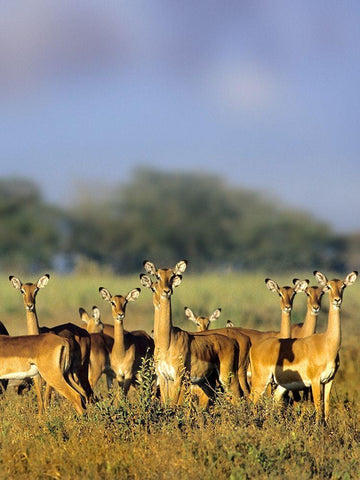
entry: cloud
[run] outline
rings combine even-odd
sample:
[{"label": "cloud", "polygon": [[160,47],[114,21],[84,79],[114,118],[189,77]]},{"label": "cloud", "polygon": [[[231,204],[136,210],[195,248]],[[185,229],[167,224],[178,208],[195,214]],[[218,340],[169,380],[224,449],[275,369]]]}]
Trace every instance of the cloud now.
[{"label": "cloud", "polygon": [[205,79],[207,85],[208,95],[215,101],[219,108],[234,113],[257,113],[271,110],[278,105],[281,100],[281,93],[284,92],[285,86],[283,82],[275,72],[258,63],[255,61],[244,62],[218,63],[208,70]]}]

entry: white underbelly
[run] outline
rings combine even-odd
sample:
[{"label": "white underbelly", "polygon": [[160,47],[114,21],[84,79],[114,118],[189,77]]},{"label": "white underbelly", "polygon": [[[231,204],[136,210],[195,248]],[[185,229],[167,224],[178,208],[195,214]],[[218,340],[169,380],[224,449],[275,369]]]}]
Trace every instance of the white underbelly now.
[{"label": "white underbelly", "polygon": [[300,390],[306,387],[310,387],[311,386],[311,382],[308,380],[297,381],[289,382],[278,382],[276,378],[275,377],[275,382],[279,385],[280,385],[287,390]]},{"label": "white underbelly", "polygon": [[0,374],[0,378],[2,379],[17,380],[22,380],[26,378],[33,377],[40,373],[36,365],[31,365],[31,367],[26,371],[11,372],[9,373]]}]

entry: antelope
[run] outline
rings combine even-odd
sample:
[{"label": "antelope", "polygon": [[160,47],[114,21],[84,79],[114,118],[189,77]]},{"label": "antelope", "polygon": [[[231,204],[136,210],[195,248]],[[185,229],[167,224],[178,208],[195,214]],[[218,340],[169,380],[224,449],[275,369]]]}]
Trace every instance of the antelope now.
[{"label": "antelope", "polygon": [[100,333],[108,336],[114,339],[114,325],[106,324],[103,323],[100,317],[100,311],[97,306],[92,306],[92,315],[86,317],[81,317],[82,321],[85,322],[88,333]]},{"label": "antelope", "polygon": [[241,332],[237,327],[208,330],[210,323],[218,319],[221,313],[221,309],[219,308],[214,311],[209,317],[199,316],[195,315],[189,307],[185,307],[185,314],[187,318],[197,325],[197,331],[205,335],[215,333],[224,335],[235,340],[238,344],[239,351],[238,362],[238,370],[237,370],[240,387],[244,395],[247,396],[250,392],[249,386],[247,380],[247,373],[249,362],[249,352],[251,345],[249,337]]},{"label": "antelope", "polygon": [[[279,296],[280,300],[281,316],[281,326],[280,331],[261,331],[253,329],[241,327],[235,327],[240,332],[249,337],[252,345],[253,346],[258,343],[269,337],[284,338],[290,338],[291,334],[291,313],[293,305],[293,301],[296,294],[301,291],[304,291],[306,287],[306,283],[297,279],[294,279],[294,287],[290,286],[286,286],[280,287],[273,279],[266,278],[265,283],[268,289]],[[230,329],[234,328],[233,323],[229,320],[226,326]]]},{"label": "antelope", "polygon": [[215,309],[213,313],[208,317],[204,316],[199,316],[195,315],[189,307],[184,307],[185,314],[187,318],[195,324],[198,332],[204,331],[208,331],[211,323],[217,320],[220,316],[221,312],[221,308],[219,308]]},{"label": "antelope", "polygon": [[346,276],[344,280],[334,279],[329,281],[325,275],[318,271],[313,272],[319,284],[329,295],[329,309],[327,330],[323,333],[316,333],[307,337],[291,339],[269,338],[251,348],[250,354],[252,369],[252,398],[255,404],[265,390],[269,382],[273,380],[278,386],[275,396],[276,401],[280,399],[282,391],[303,389],[305,387],[311,387],[315,406],[317,422],[326,423],[329,413],[329,401],[332,384],[339,365],[339,352],[341,344],[341,323],[340,312],[344,289],[355,282],[358,272],[353,271]]},{"label": "antelope", "polygon": [[126,296],[118,295],[113,296],[106,288],[100,286],[99,291],[102,298],[110,303],[112,314],[114,321],[114,341],[110,356],[111,367],[114,372],[119,385],[126,396],[131,385],[135,386],[138,375],[143,359],[147,356],[152,356],[154,351],[154,341],[144,330],[129,331],[125,331],[123,324],[127,304],[137,299],[140,293],[140,288],[131,289]]},{"label": "antelope", "polygon": [[[157,269],[152,262],[144,261],[143,265],[147,274],[140,274],[141,284],[153,291],[155,360],[162,401],[177,404],[182,403],[184,373],[188,373],[191,384],[198,385],[210,399],[214,396],[213,388],[216,377],[227,392],[232,393],[232,401],[236,401],[240,396],[240,390],[237,375],[237,366],[238,347],[235,341],[223,335],[213,334],[206,336],[195,332],[191,333],[174,326],[172,322],[171,303],[171,298],[174,288],[180,285],[182,278],[182,273],[186,270],[187,262],[183,260],[176,264],[174,268],[165,268]],[[151,276],[155,276],[156,282],[152,282]]]},{"label": "antelope", "polygon": [[110,363],[110,353],[113,347],[114,340],[110,336],[103,334],[103,325],[100,319],[100,311],[95,305],[92,309],[92,315],[90,316],[86,311],[86,310],[80,307],[79,312],[81,320],[86,324],[86,329],[90,335],[91,342],[89,368],[89,382],[92,389],[94,390],[102,374],[106,374],[107,387],[109,391],[111,387],[113,379],[115,375]]},{"label": "antelope", "polygon": [[[46,327],[39,327],[39,323],[36,310],[36,298],[39,291],[47,285],[50,277],[48,273],[39,278],[36,284],[30,282],[23,284],[19,278],[13,276],[9,276],[9,280],[15,289],[19,290],[23,297],[26,314],[27,327],[29,335],[36,335],[43,333],[51,332],[68,339],[71,344],[71,367],[78,379],[83,393],[87,400],[91,398],[93,393],[88,380],[88,370],[90,351],[90,336],[85,330],[72,323],[67,323],[50,328]],[[40,402],[41,392],[41,388],[38,377],[34,377],[34,381],[38,399]],[[45,394],[45,407],[50,400],[51,388],[47,386]]]},{"label": "antelope", "polygon": [[[53,388],[59,393],[70,401],[79,415],[84,414],[84,398],[81,391],[77,386],[72,377],[70,369],[71,363],[71,346],[69,340],[58,336],[52,333],[43,333],[45,334],[18,336],[13,336],[0,335],[0,379],[11,380],[23,380],[27,378],[39,378],[39,375]],[[44,412],[41,392],[38,398],[38,409],[40,414]]]},{"label": "antelope", "polygon": [[[300,291],[305,293],[307,296],[307,306],[306,315],[304,323],[296,324],[291,326],[291,338],[303,338],[311,335],[315,333],[317,320],[321,307],[321,303],[322,297],[324,293],[324,288],[320,286],[309,286],[309,280],[303,280],[304,284]],[[294,284],[299,280],[293,279]]]}]

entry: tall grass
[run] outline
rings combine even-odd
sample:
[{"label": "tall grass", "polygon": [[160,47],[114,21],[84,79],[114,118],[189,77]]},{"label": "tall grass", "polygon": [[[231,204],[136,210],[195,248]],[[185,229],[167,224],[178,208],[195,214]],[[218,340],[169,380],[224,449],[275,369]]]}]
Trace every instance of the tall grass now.
[{"label": "tall grass", "polygon": [[[137,390],[132,390],[128,398],[124,398],[116,389],[108,395],[103,380],[98,388],[99,402],[89,406],[85,418],[78,418],[67,400],[55,399],[47,413],[40,419],[36,412],[36,398],[32,390],[19,397],[10,387],[0,400],[0,478],[65,479],[75,478],[90,479],[124,478],[139,479],[263,479],[267,478],[304,479],[355,479],[360,477],[359,385],[360,377],[359,329],[358,314],[360,305],[359,284],[345,290],[342,312],[343,324],[343,342],[341,352],[341,365],[333,386],[330,417],[327,427],[316,426],[313,404],[305,403],[285,408],[274,407],[270,398],[264,398],[256,408],[243,400],[236,406],[230,404],[220,395],[214,406],[208,411],[199,410],[188,391],[184,406],[175,408],[161,404],[153,397],[151,365],[144,365],[142,380]],[[229,318],[236,324],[266,329],[278,328],[280,321],[279,299],[265,288],[264,278],[269,275],[281,285],[290,284],[293,277],[311,278],[311,274],[278,276],[270,274],[219,274],[196,275],[185,272],[182,285],[173,293],[173,322],[188,331],[195,328],[184,316],[184,305],[189,306],[197,313],[205,315],[222,306],[222,314],[217,324],[223,327]],[[80,324],[78,310],[80,306],[90,310],[95,303],[101,309],[103,321],[111,323],[110,307],[99,297],[98,288],[103,285],[114,294],[123,294],[140,285],[138,276],[117,277],[100,271],[91,276],[51,276],[48,286],[38,294],[37,307],[40,325],[51,325],[68,320]],[[6,278],[0,280],[0,317],[12,334],[26,334],[25,314],[22,298]],[[128,307],[124,325],[128,329],[142,328],[150,332],[153,324],[152,292],[143,289],[139,299]],[[294,301],[293,320],[303,321],[306,305],[305,295],[298,294]],[[327,299],[325,295],[319,326],[320,331],[326,327]],[[24,281],[38,280],[34,278],[19,277]]]}]

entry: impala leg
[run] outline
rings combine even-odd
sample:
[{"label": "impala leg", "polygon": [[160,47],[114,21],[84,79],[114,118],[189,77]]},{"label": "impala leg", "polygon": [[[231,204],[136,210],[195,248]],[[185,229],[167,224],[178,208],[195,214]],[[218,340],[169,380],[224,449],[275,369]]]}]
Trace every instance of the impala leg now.
[{"label": "impala leg", "polygon": [[224,388],[226,392],[230,392],[232,395],[232,402],[241,397],[240,387],[239,380],[237,372],[237,368],[235,369],[233,368],[234,364],[234,357],[230,357],[228,361],[225,359],[220,359],[220,363],[219,380],[221,384]]},{"label": "impala leg", "polygon": [[248,397],[250,393],[250,388],[247,379],[247,367],[243,367],[238,370],[238,376],[239,382],[242,392],[243,396]]},{"label": "impala leg", "polygon": [[47,383],[45,388],[44,399],[44,406],[45,410],[49,407],[51,399],[52,389],[52,387]]},{"label": "impala leg", "polygon": [[180,404],[180,397],[182,386],[182,380],[181,375],[178,375],[175,379],[174,381],[169,381],[168,384],[169,398],[171,402],[171,403],[176,404],[174,405]]},{"label": "impala leg", "polygon": [[333,382],[333,380],[330,380],[329,382],[324,385],[324,414],[325,422],[327,421],[329,413],[330,394]]},{"label": "impala leg", "polygon": [[34,377],[34,381],[35,389],[37,397],[38,409],[39,414],[43,414],[44,412],[44,405],[42,392],[43,380],[40,375],[38,375]]},{"label": "impala leg", "polygon": [[110,391],[112,387],[113,383],[113,379],[114,377],[112,375],[108,374],[106,374],[106,380],[107,386],[107,390]]},{"label": "impala leg", "polygon": [[272,374],[267,372],[263,369],[258,372],[253,369],[252,375],[251,380],[252,378],[251,392],[250,397],[255,405],[258,401],[260,396],[264,394],[272,378]]},{"label": "impala leg", "polygon": [[312,391],[314,399],[314,404],[316,412],[317,420],[318,423],[323,423],[324,421],[324,400],[323,383],[322,385],[319,378],[317,381],[312,383]]},{"label": "impala leg", "polygon": [[279,385],[277,385],[274,391],[273,396],[274,400],[278,403],[283,400],[283,398],[285,394],[287,391],[287,389]]},{"label": "impala leg", "polygon": [[132,383],[132,378],[125,378],[123,384],[123,391],[125,396],[127,396],[128,393],[131,385]]},{"label": "impala leg", "polygon": [[70,401],[79,415],[84,415],[83,401],[81,395],[67,383],[60,370],[49,372],[52,375],[48,377],[43,375],[46,382],[60,394]]},{"label": "impala leg", "polygon": [[89,382],[89,368],[88,364],[82,364],[78,371],[78,375],[79,383],[85,393],[85,396],[88,402],[92,400],[93,394],[93,390]]},{"label": "impala leg", "polygon": [[169,398],[168,385],[168,383],[166,379],[161,375],[159,375],[158,378],[158,382],[159,384],[161,401],[164,403],[166,403]]}]

